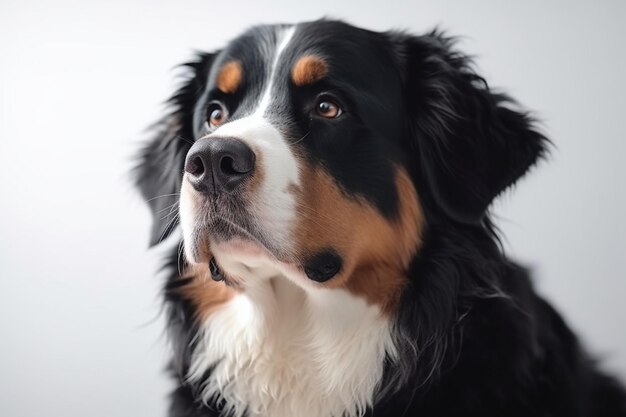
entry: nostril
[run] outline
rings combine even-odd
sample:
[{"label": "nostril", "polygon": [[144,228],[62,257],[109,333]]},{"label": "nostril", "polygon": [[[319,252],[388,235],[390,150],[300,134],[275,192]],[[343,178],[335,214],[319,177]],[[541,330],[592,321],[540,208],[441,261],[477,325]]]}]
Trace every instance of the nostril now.
[{"label": "nostril", "polygon": [[220,171],[224,174],[228,176],[234,176],[242,173],[235,166],[235,161],[232,157],[228,156],[225,156],[221,158],[220,163]]},{"label": "nostril", "polygon": [[221,157],[219,164],[219,168],[222,174],[229,176],[238,176],[244,174],[250,173],[254,166],[254,159],[252,155],[225,155]]},{"label": "nostril", "polygon": [[202,160],[199,156],[195,156],[197,157],[192,158],[188,161],[186,166],[185,169],[189,174],[196,177],[200,176],[204,173],[205,169],[205,168],[204,164]]}]

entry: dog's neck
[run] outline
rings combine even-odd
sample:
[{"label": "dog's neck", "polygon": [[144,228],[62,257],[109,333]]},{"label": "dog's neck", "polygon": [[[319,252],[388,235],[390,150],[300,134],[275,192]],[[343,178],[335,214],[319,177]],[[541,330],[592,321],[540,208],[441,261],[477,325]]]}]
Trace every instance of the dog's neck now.
[{"label": "dog's neck", "polygon": [[193,355],[189,377],[192,382],[201,384],[203,399],[210,403],[221,399],[234,416],[267,417],[293,417],[360,416],[371,405],[382,376],[385,358],[395,356],[390,329],[390,321],[378,308],[342,289],[303,289],[264,264],[257,268],[244,267],[238,273],[246,272],[244,289],[207,317],[201,328]]}]

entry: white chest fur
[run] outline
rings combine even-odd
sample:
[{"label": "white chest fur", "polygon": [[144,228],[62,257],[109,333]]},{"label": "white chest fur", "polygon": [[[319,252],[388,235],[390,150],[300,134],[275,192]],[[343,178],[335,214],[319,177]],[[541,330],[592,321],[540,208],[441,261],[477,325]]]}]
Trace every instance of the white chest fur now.
[{"label": "white chest fur", "polygon": [[[349,417],[362,415],[372,401],[382,374],[385,357],[394,355],[388,319],[381,315],[379,308],[343,290],[316,289],[312,291],[305,291],[282,277],[277,277],[262,282],[236,296],[208,318],[202,330],[194,353],[189,377],[191,381],[203,383],[203,399],[224,398],[233,416],[240,416],[247,412],[250,417]],[[202,381],[204,373],[214,367],[207,381]]]}]

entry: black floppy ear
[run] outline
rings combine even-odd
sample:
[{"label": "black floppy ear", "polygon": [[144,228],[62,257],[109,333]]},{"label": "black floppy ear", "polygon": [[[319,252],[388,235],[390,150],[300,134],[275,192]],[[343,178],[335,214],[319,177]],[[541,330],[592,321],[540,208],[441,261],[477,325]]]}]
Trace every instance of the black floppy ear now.
[{"label": "black floppy ear", "polygon": [[185,70],[184,78],[180,87],[170,98],[167,103],[171,109],[155,126],[156,134],[140,151],[138,165],[135,169],[136,183],[142,195],[147,202],[153,213],[153,223],[149,245],[154,246],[171,234],[178,222],[178,202],[183,173],[184,161],[187,153],[194,140],[193,114],[195,104],[206,87],[209,71],[216,54],[201,53],[197,55],[197,60],[181,65]]},{"label": "black floppy ear", "polygon": [[535,129],[534,122],[526,113],[514,110],[515,102],[506,96],[490,91],[485,80],[473,71],[471,60],[453,49],[454,40],[436,31],[422,37],[402,37],[401,42],[406,68],[407,103],[415,142],[419,153],[419,170],[422,180],[432,194],[434,202],[451,218],[464,223],[477,223],[481,221],[491,201],[526,172],[545,152],[548,140]]}]

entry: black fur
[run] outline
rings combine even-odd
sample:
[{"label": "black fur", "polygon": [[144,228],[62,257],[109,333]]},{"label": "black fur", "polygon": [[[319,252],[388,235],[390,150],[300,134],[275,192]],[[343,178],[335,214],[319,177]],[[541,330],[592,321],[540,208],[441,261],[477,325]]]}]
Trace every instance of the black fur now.
[{"label": "black fur", "polygon": [[416,150],[419,156],[420,177],[427,183],[435,203],[454,220],[469,223],[479,223],[494,197],[524,174],[545,153],[546,139],[536,131],[529,116],[511,109],[516,104],[504,95],[491,92],[486,82],[471,69],[471,62],[463,55],[453,49],[454,40],[436,31],[426,36],[418,38],[408,36],[399,40],[404,49],[407,71],[407,106],[414,131]]},{"label": "black fur", "polygon": [[[493,199],[527,172],[546,151],[547,139],[535,129],[533,120],[504,95],[493,92],[473,69],[469,59],[454,49],[453,40],[436,31],[419,37],[400,33],[373,33],[338,22],[323,21],[304,24],[296,43],[314,42],[338,60],[351,82],[337,82],[333,87],[351,91],[345,105],[358,109],[364,120],[351,119],[333,127],[348,136],[358,134],[365,153],[346,159],[345,152],[323,145],[322,139],[307,142],[302,154],[316,163],[323,162],[348,191],[370,198],[387,217],[395,212],[398,197],[391,185],[391,163],[403,163],[415,183],[426,218],[423,245],[407,272],[410,283],[403,295],[396,317],[395,335],[401,361],[387,364],[374,407],[368,411],[368,416],[626,416],[626,396],[620,382],[599,372],[557,312],[534,292],[528,271],[505,258],[487,209]],[[175,228],[176,216],[167,207],[177,202],[185,154],[201,129],[193,120],[198,102],[208,100],[204,95],[215,54],[200,54],[197,61],[187,65],[189,76],[171,100],[173,112],[166,117],[156,138],[143,149],[136,182],[156,215],[150,243],[155,244]],[[192,306],[175,294],[174,287],[186,284],[178,278],[178,252],[172,251],[170,264],[171,276],[165,291],[171,337],[175,347],[172,369],[180,387],[173,393],[170,417],[204,417],[220,415],[221,404],[200,405],[196,400],[195,388],[185,383],[196,331]],[[265,28],[250,31],[232,46],[229,54],[252,46]],[[294,113],[295,139],[311,128],[310,121]],[[383,155],[366,175],[358,171],[374,154]],[[379,140],[382,130],[388,137],[386,142]],[[337,146],[354,146],[348,139]],[[285,98],[294,96],[295,92],[285,90]]]}]

